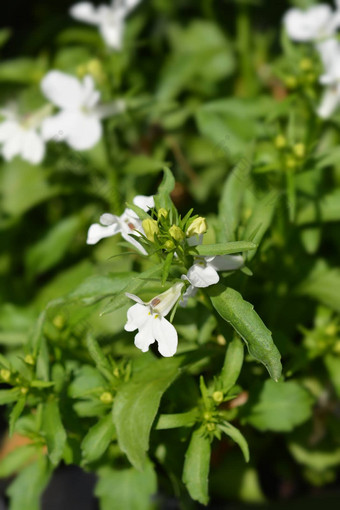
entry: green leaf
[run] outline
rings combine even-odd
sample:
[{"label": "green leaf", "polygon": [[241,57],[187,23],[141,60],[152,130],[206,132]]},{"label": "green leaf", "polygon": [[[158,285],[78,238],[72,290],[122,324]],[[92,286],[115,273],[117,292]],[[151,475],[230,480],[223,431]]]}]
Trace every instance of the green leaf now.
[{"label": "green leaf", "polygon": [[110,467],[104,467],[99,470],[99,479],[95,488],[95,495],[99,498],[101,510],[118,510],[150,510],[152,507],[151,499],[157,490],[157,480],[155,472],[149,461],[145,466],[142,472],[138,471],[134,468],[118,470],[115,470]]},{"label": "green leaf", "polygon": [[3,47],[11,36],[12,31],[8,28],[2,28],[0,31],[0,48]]},{"label": "green leaf", "polygon": [[92,462],[102,456],[108,447],[115,435],[115,427],[113,423],[111,411],[110,414],[102,418],[91,428],[84,438],[81,446],[84,458],[86,462]]},{"label": "green leaf", "polygon": [[295,427],[303,423],[311,417],[314,400],[309,392],[298,383],[294,381],[282,382],[275,383],[271,380],[267,380],[262,384],[258,392],[254,390],[250,400],[243,409],[245,416],[245,421],[262,431],[269,430],[280,432],[290,432]]},{"label": "green leaf", "polygon": [[205,505],[207,504],[209,499],[208,488],[208,480],[210,464],[210,440],[208,436],[204,434],[202,428],[193,431],[189,446],[186,452],[182,479],[191,497],[195,500]]},{"label": "green leaf", "polygon": [[252,242],[244,241],[235,241],[235,242],[215,244],[209,245],[199,245],[195,247],[199,255],[210,256],[232,254],[239,253],[244,251],[256,249],[257,245]]},{"label": "green leaf", "polygon": [[21,394],[20,389],[18,388],[11,388],[13,389],[8,389],[0,390],[0,405],[2,405],[10,403],[17,401]]},{"label": "green leaf", "polygon": [[52,471],[47,458],[45,456],[40,458],[35,462],[26,467],[21,471],[7,490],[7,493],[10,499],[10,510],[21,510],[25,509],[34,510],[40,510],[41,494],[47,485],[51,475]]},{"label": "green leaf", "polygon": [[300,284],[296,290],[300,294],[308,296],[312,298],[338,312],[340,311],[340,295],[339,291],[340,285],[340,270],[337,268],[330,269],[320,264],[316,266],[315,270],[309,275],[305,281]]},{"label": "green leaf", "polygon": [[221,430],[236,443],[239,445],[244,456],[245,461],[249,463],[249,450],[247,442],[242,434],[239,429],[238,429],[232,425],[228,422],[224,422],[224,423],[218,425],[218,428]]},{"label": "green leaf", "polygon": [[21,395],[23,396],[20,396],[10,414],[9,421],[9,435],[12,436],[14,429],[16,423],[21,414],[24,409],[26,401],[26,395]]},{"label": "green leaf", "polygon": [[26,58],[22,57],[16,59],[3,61],[0,65],[0,82],[34,83],[38,84],[45,74],[47,61],[45,58]]},{"label": "green leaf", "polygon": [[113,371],[111,366],[107,358],[104,354],[98,343],[92,335],[88,333],[86,340],[87,347],[91,356],[95,363],[98,370],[107,380],[111,382],[114,380]]},{"label": "green leaf", "polygon": [[297,216],[297,224],[301,225],[325,222],[331,222],[340,220],[340,189],[335,189],[335,190],[321,198],[320,200],[314,203],[310,201],[308,203],[305,207],[300,210]]},{"label": "green leaf", "polygon": [[213,306],[223,319],[230,323],[231,325],[246,343],[250,354],[257,360],[265,365],[271,377],[276,381],[280,378],[282,369],[280,359],[280,354],[272,339],[271,333],[266,327],[249,302],[245,301],[239,293],[233,289],[227,288],[220,284],[218,284],[209,288],[208,292],[210,296]]},{"label": "green leaf", "polygon": [[29,444],[16,448],[6,455],[5,457],[1,458],[0,469],[0,478],[6,478],[14,474],[31,459],[36,455],[40,448],[33,444]]},{"label": "green leaf", "polygon": [[340,356],[338,356],[331,354],[327,354],[324,358],[324,362],[327,370],[329,374],[330,379],[333,385],[337,395],[340,399]]},{"label": "green leaf", "polygon": [[73,242],[80,225],[80,217],[72,216],[56,223],[48,232],[46,236],[38,242],[30,247],[26,254],[25,261],[28,274],[31,276],[37,275],[43,273],[48,270],[56,264],[62,259]]},{"label": "green leaf", "polygon": [[192,427],[197,420],[198,415],[198,411],[196,408],[192,410],[184,413],[170,414],[164,414],[160,415],[156,423],[155,427],[157,430],[161,430],[182,427]]},{"label": "green leaf", "polygon": [[115,273],[114,278],[107,276],[96,275],[85,279],[75,290],[73,290],[69,296],[72,299],[80,299],[89,304],[100,297],[117,294],[123,291],[133,277],[135,277],[139,273],[128,272],[126,273]]},{"label": "green leaf", "polygon": [[163,168],[164,176],[162,182],[159,187],[157,195],[154,196],[155,203],[158,209],[163,208],[169,211],[172,209],[173,205],[172,201],[170,197],[170,194],[173,190],[175,186],[175,180],[173,175],[171,171],[166,167]]},{"label": "green leaf", "polygon": [[219,378],[221,382],[224,393],[228,393],[229,390],[235,385],[238,378],[243,365],[244,353],[244,348],[241,339],[236,335],[228,345],[226,352],[224,364]]},{"label": "green leaf", "polygon": [[157,173],[161,171],[164,167],[165,163],[161,161],[158,161],[144,155],[140,155],[138,156],[134,156],[129,159],[129,161],[124,168],[124,172],[136,176],[140,176]]},{"label": "green leaf", "polygon": [[56,400],[51,400],[44,404],[42,416],[42,426],[45,436],[47,447],[49,457],[53,465],[57,465],[61,459],[66,443],[66,433],[62,423],[58,404]]},{"label": "green leaf", "polygon": [[301,444],[293,440],[288,443],[289,450],[296,460],[298,462],[318,471],[325,470],[340,465],[340,447],[332,447],[328,449],[324,449],[322,447]]},{"label": "green leaf", "polygon": [[143,469],[146,459],[146,455],[149,445],[149,437],[152,425],[158,409],[162,395],[174,380],[178,374],[178,368],[181,362],[180,357],[168,359],[152,360],[152,362],[142,370],[133,374],[129,382],[121,385],[118,389],[113,408],[113,416],[116,427],[118,442],[121,450],[125,452],[132,465],[139,469]]}]

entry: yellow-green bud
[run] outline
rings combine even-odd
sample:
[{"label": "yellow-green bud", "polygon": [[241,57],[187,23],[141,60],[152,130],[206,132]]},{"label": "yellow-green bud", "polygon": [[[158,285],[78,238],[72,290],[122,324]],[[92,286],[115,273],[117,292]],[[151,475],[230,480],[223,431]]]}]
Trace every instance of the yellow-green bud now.
[{"label": "yellow-green bud", "polygon": [[334,336],[336,334],[337,330],[337,328],[335,324],[329,324],[325,329],[325,331],[326,335],[330,336]]},{"label": "yellow-green bud", "polygon": [[300,69],[304,71],[308,71],[313,68],[313,62],[311,59],[307,58],[303,58],[300,62],[299,65]]},{"label": "yellow-green bud", "polygon": [[10,370],[6,369],[1,369],[0,372],[0,377],[6,382],[8,382],[10,378],[11,374]]},{"label": "yellow-green bud", "polygon": [[103,68],[101,63],[99,59],[93,59],[88,62],[87,67],[88,72],[99,82],[103,81],[103,80],[105,76],[103,72]]},{"label": "yellow-green bud", "polygon": [[23,395],[27,394],[28,390],[28,388],[26,387],[21,387],[20,390]]},{"label": "yellow-green bud", "polygon": [[166,209],[162,208],[161,207],[158,211],[158,219],[165,218],[167,218],[168,214],[168,211]]},{"label": "yellow-green bud", "polygon": [[294,153],[297,157],[302,158],[305,156],[305,145],[302,143],[298,143],[294,145],[293,149]]},{"label": "yellow-green bud", "polygon": [[295,168],[297,163],[296,160],[292,157],[288,157],[286,160],[286,168],[290,170],[296,169]]},{"label": "yellow-green bud", "polygon": [[29,364],[30,365],[34,365],[35,362],[33,356],[31,354],[27,354],[24,359],[25,363]]},{"label": "yellow-green bud", "polygon": [[335,344],[333,348],[333,350],[336,354],[340,354],[340,340],[338,340]]},{"label": "yellow-green bud", "polygon": [[164,248],[168,251],[170,251],[174,249],[175,247],[175,245],[173,241],[171,240],[167,240],[164,244]]},{"label": "yellow-green bud", "polygon": [[113,375],[117,378],[119,378],[120,374],[119,373],[119,369],[116,367],[113,371]]},{"label": "yellow-green bud", "polygon": [[105,392],[101,394],[100,399],[104,404],[109,404],[113,402],[113,397],[111,393],[109,392]]},{"label": "yellow-green bud", "polygon": [[203,414],[203,416],[204,420],[208,421],[212,419],[212,415],[211,412],[207,411],[206,410]]},{"label": "yellow-green bud", "polygon": [[184,232],[177,226],[176,225],[172,225],[169,230],[169,233],[173,239],[174,239],[178,242],[180,242],[184,240],[185,236]]},{"label": "yellow-green bud", "polygon": [[287,141],[285,137],[283,135],[279,134],[275,139],[274,142],[277,149],[282,149],[287,146]]},{"label": "yellow-green bud", "polygon": [[221,391],[215,391],[212,396],[214,401],[219,404],[223,401],[224,395],[223,397],[223,392]]},{"label": "yellow-green bud", "polygon": [[190,224],[186,232],[186,236],[189,237],[196,235],[200,235],[206,233],[207,229],[207,224],[205,218],[201,217],[198,217]]},{"label": "yellow-green bud", "polygon": [[298,83],[297,79],[293,76],[287,76],[285,79],[285,83],[288,88],[293,89],[297,87]]},{"label": "yellow-green bud", "polygon": [[65,319],[63,315],[58,315],[54,317],[53,322],[54,326],[59,329],[62,329],[65,325]]},{"label": "yellow-green bud", "polygon": [[207,422],[206,427],[209,432],[213,432],[216,428],[215,424],[213,423],[208,423]]},{"label": "yellow-green bud", "polygon": [[144,230],[146,236],[149,241],[154,242],[154,236],[159,233],[159,229],[156,221],[150,218],[151,219],[146,219],[142,221],[142,226]]}]

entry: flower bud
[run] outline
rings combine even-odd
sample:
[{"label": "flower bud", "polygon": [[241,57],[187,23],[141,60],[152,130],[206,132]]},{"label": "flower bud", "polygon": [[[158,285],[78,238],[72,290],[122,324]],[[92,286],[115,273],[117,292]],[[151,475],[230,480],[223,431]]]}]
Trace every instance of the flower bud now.
[{"label": "flower bud", "polygon": [[286,147],[287,143],[286,139],[283,135],[279,134],[275,139],[274,142],[277,149],[284,149],[282,148]]},{"label": "flower bud", "polygon": [[20,390],[23,395],[26,395],[28,392],[28,388],[26,387],[21,387]]},{"label": "flower bud", "polygon": [[151,219],[146,219],[142,221],[142,226],[144,230],[146,236],[149,241],[154,242],[154,236],[159,233],[159,229],[156,221],[150,218]]},{"label": "flower bud", "polygon": [[218,404],[220,404],[223,400],[223,392],[221,391],[215,391],[212,396],[213,400]]},{"label": "flower bud", "polygon": [[189,237],[196,235],[201,235],[207,232],[207,226],[205,218],[201,217],[198,217],[190,224],[186,232],[186,236]]},{"label": "flower bud", "polygon": [[293,76],[288,76],[285,78],[285,82],[286,86],[290,89],[293,89],[297,87],[298,83],[297,79]]},{"label": "flower bud", "polygon": [[297,162],[296,161],[293,157],[288,157],[286,160],[286,168],[290,170],[294,170],[296,166]]},{"label": "flower bud", "polygon": [[312,60],[308,58],[304,58],[299,62],[299,66],[302,71],[308,71],[312,69],[313,69],[314,65]]},{"label": "flower bud", "polygon": [[175,247],[175,245],[173,241],[171,240],[167,240],[164,244],[164,248],[168,251],[170,251],[174,249]]},{"label": "flower bud", "polygon": [[176,225],[172,225],[169,230],[169,233],[173,239],[174,239],[178,242],[180,242],[184,240],[185,236],[184,232],[177,226]]},{"label": "flower bud", "polygon": [[167,218],[168,214],[168,211],[166,209],[162,208],[161,207],[158,211],[158,219],[165,218]]},{"label": "flower bud", "polygon": [[298,143],[294,145],[293,149],[294,153],[297,157],[302,158],[305,156],[305,145],[302,143]]},{"label": "flower bud", "polygon": [[1,369],[0,372],[0,377],[4,380],[2,381],[8,382],[10,378],[11,374],[10,370],[6,369]]},{"label": "flower bud", "polygon": [[103,392],[100,397],[100,401],[105,404],[109,404],[113,402],[113,397],[111,393],[109,392]]},{"label": "flower bud", "polygon": [[29,364],[30,365],[34,365],[35,362],[33,356],[31,354],[27,354],[24,359],[25,363]]},{"label": "flower bud", "polygon": [[208,423],[207,422],[206,427],[209,432],[213,432],[216,428],[216,425],[213,423]]}]

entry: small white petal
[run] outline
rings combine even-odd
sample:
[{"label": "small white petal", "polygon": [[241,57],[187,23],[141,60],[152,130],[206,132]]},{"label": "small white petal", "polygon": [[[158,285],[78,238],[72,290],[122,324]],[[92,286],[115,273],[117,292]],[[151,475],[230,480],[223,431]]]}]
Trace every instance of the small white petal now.
[{"label": "small white petal", "polygon": [[187,276],[191,284],[195,287],[204,288],[217,283],[219,280],[219,276],[217,272],[214,268],[209,265],[202,262],[195,262],[193,266],[188,270]]},{"label": "small white petal", "polygon": [[99,224],[95,223],[90,226],[88,231],[86,243],[92,245],[96,244],[99,241],[104,238],[110,237],[117,234],[118,233],[117,228],[115,224],[107,226],[103,226]]},{"label": "small white petal", "polygon": [[148,322],[151,318],[150,310],[147,305],[137,303],[128,309],[127,314],[127,322],[123,328],[127,331],[133,331],[140,328]]},{"label": "small white petal", "polygon": [[72,6],[69,11],[71,16],[76,19],[83,22],[96,25],[100,23],[101,19],[98,10],[94,5],[89,2],[81,2]]},{"label": "small white petal", "polygon": [[156,296],[151,300],[149,304],[153,308],[154,312],[159,314],[164,317],[167,315],[174,306],[180,297],[181,293],[184,283],[178,282],[166,291]]},{"label": "small white petal", "polygon": [[29,162],[33,164],[39,164],[43,159],[45,152],[45,145],[40,135],[39,135],[33,130],[28,130],[24,135],[22,151],[22,158]]},{"label": "small white petal", "polygon": [[5,142],[13,136],[14,136],[16,132],[20,129],[19,126],[18,122],[17,122],[13,120],[6,120],[0,124],[0,143],[4,143]]},{"label": "small white petal", "polygon": [[118,223],[117,222],[118,217],[109,213],[105,213],[100,216],[100,222],[101,224],[106,226],[111,225],[114,223]]},{"label": "small white petal", "polygon": [[178,343],[178,337],[177,332],[175,328],[168,320],[164,318],[159,317],[157,318],[153,318],[153,325],[152,330],[155,337],[158,343],[158,349],[161,355],[165,357],[169,357],[173,356],[176,352]]},{"label": "small white petal", "polygon": [[138,348],[143,351],[141,352],[146,352],[149,350],[149,346],[153,343],[155,342],[155,340],[153,332],[153,326],[152,321],[155,319],[151,318],[150,319],[150,320],[146,322],[144,326],[138,332],[135,337],[134,342],[137,348]]},{"label": "small white petal", "polygon": [[133,204],[139,207],[145,211],[146,212],[155,206],[154,201],[154,197],[152,196],[136,195],[133,200]]},{"label": "small white petal", "polygon": [[141,298],[140,298],[136,295],[126,292],[125,295],[129,298],[136,302],[145,306],[145,304]]},{"label": "small white petal", "polygon": [[24,137],[24,130],[19,127],[16,131],[14,131],[12,135],[5,143],[2,148],[2,153],[6,161],[12,160],[13,158],[21,153],[23,147]]},{"label": "small white petal", "polygon": [[299,42],[306,42],[318,39],[318,38],[325,37],[332,34],[332,29],[331,25],[333,14],[332,8],[325,4],[320,4],[315,6],[314,6],[305,11],[297,8],[289,9],[283,20],[288,36],[293,40]]},{"label": "small white petal", "polygon": [[65,108],[69,110],[77,110],[82,106],[83,96],[83,87],[80,81],[75,77],[57,70],[48,72],[41,82],[41,89],[43,93],[52,103],[61,108]]},{"label": "small white petal", "polygon": [[86,150],[90,149],[95,146],[100,139],[102,135],[102,126],[100,122],[96,116],[78,113],[73,120],[74,125],[72,129],[67,138],[67,142],[73,149],[78,150]]},{"label": "small white petal", "polygon": [[230,271],[238,269],[243,266],[244,262],[243,257],[240,255],[225,255],[223,256],[218,256],[214,257],[212,261],[208,263],[213,268],[218,271]]},{"label": "small white petal", "polygon": [[331,116],[334,111],[337,107],[340,101],[340,93],[339,86],[335,86],[333,87],[329,87],[325,92],[320,105],[317,110],[317,113],[320,117],[325,119]]},{"label": "small white petal", "polygon": [[113,49],[118,50],[122,48],[124,28],[125,26],[124,20],[118,16],[115,18],[104,22],[100,24],[99,29],[102,36],[107,46]]},{"label": "small white petal", "polygon": [[185,308],[187,305],[189,298],[195,296],[198,290],[198,288],[197,288],[192,285],[190,285],[182,296],[179,304],[180,304],[181,307]]}]

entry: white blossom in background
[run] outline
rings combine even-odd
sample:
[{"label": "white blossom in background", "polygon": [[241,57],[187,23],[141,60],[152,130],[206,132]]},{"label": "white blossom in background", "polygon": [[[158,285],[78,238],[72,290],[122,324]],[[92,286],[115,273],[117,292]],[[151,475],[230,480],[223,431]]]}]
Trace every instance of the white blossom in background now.
[{"label": "white blossom in background", "polygon": [[325,91],[322,99],[317,111],[318,115],[322,118],[327,118],[331,116],[334,111],[340,103],[340,47],[327,67],[326,71],[320,78],[320,83],[326,86],[326,90]]},{"label": "white blossom in background", "polygon": [[133,331],[138,329],[138,333],[135,336],[135,345],[144,352],[147,352],[151,344],[157,341],[160,354],[165,357],[171,357],[176,353],[178,341],[178,336],[175,328],[165,317],[179,300],[184,283],[179,282],[174,285],[166,291],[146,303],[141,300],[138,296],[127,293],[125,295],[137,303],[129,308],[127,314],[127,321],[124,328],[127,331]]},{"label": "white blossom in background", "polygon": [[42,124],[42,133],[45,140],[65,141],[72,148],[76,150],[86,150],[92,148],[100,139],[102,135],[102,128],[101,119],[117,114],[123,111],[125,107],[124,102],[120,100],[104,105],[99,104],[100,98],[100,92],[95,89],[95,85],[92,76],[86,75],[82,81],[71,75],[55,70],[47,73],[41,83],[41,89],[43,93],[50,102],[61,109],[59,113],[44,120]]},{"label": "white blossom in background", "polygon": [[[120,217],[106,212],[100,218],[100,224],[96,223],[91,225],[88,231],[87,240],[87,244],[95,244],[100,240],[120,233],[124,239],[130,243],[144,255],[148,254],[147,253],[141,244],[133,237],[130,235],[138,236],[142,233],[144,233],[141,221],[133,210],[127,208]],[[146,212],[154,206],[154,201],[153,196],[148,196],[138,195],[133,200],[134,205],[138,206]]]},{"label": "white blossom in background", "polygon": [[95,6],[89,2],[81,2],[72,6],[70,10],[70,15],[75,19],[98,27],[99,31],[107,46],[115,50],[120,50],[122,46],[125,24],[125,19],[131,11],[139,4],[141,0],[113,0],[110,5],[103,5]]},{"label": "white blossom in background", "polygon": [[17,112],[14,106],[0,110],[0,114],[4,119],[0,124],[0,153],[6,161],[10,161],[16,156],[21,156],[22,159],[27,161],[32,164],[38,164],[42,162],[45,154],[45,143],[39,131],[42,119],[45,112],[41,110],[25,116],[20,116]]}]

